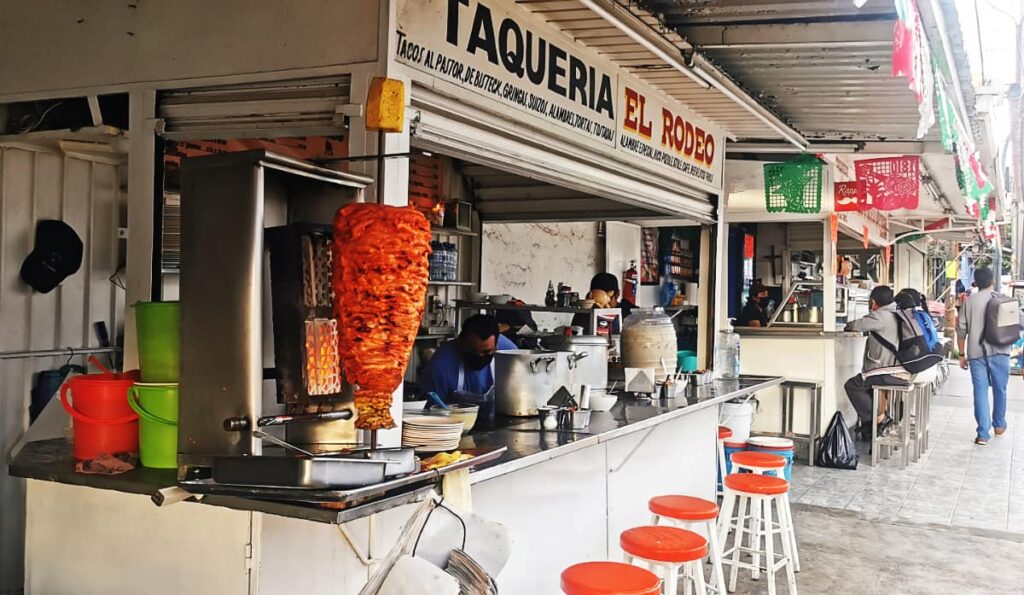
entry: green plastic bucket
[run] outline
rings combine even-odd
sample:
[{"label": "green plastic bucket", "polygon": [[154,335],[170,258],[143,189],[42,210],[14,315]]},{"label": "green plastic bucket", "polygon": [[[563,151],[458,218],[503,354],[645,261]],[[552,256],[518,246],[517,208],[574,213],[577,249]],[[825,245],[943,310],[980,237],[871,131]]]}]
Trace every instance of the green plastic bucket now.
[{"label": "green plastic bucket", "polygon": [[178,385],[169,383],[159,384],[136,383],[128,392],[128,403],[139,416],[139,450],[141,463],[144,467],[157,468],[177,468]]},{"label": "green plastic bucket", "polygon": [[180,374],[180,306],[178,302],[137,302],[134,306],[136,323],[141,379],[145,383],[178,383]]}]

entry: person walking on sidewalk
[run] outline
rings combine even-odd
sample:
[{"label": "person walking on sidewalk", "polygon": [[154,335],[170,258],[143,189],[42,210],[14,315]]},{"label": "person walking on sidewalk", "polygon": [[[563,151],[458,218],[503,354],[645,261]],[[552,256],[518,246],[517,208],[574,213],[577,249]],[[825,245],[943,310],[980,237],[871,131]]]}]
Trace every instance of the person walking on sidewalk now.
[{"label": "person walking on sidewalk", "polygon": [[[975,271],[974,278],[977,291],[969,296],[960,308],[957,324],[957,336],[961,368],[970,370],[973,385],[974,411],[977,424],[976,444],[985,446],[992,437],[993,429],[996,436],[1002,436],[1007,428],[1006,414],[1007,400],[1007,388],[1010,364],[1010,345],[996,345],[984,340],[987,307],[994,294],[994,278],[992,269],[980,268]],[[993,395],[991,408],[989,401],[989,389]]]}]

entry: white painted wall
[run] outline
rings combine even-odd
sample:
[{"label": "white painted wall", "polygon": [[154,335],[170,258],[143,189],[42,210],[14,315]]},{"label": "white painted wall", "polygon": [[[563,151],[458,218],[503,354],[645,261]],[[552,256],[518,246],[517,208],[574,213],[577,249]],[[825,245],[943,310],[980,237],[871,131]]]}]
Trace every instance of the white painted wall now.
[{"label": "white painted wall", "polygon": [[[119,167],[47,153],[0,147],[0,351],[40,350],[67,347],[98,346],[91,329],[92,321],[106,321],[114,338],[121,324],[124,295],[110,280],[119,260],[117,228],[123,220],[124,196],[121,186]],[[0,360],[0,562],[0,594],[13,593],[22,587],[25,508],[25,481],[7,476],[7,463],[15,445],[27,427],[31,385],[35,371],[62,366],[67,357]],[[81,269],[49,294],[36,294],[19,277],[21,263],[33,247],[36,220],[53,218],[64,220],[76,230],[85,247]],[[76,357],[77,363],[84,363],[84,358]]]},{"label": "white painted wall", "polygon": [[29,2],[0,1],[4,72],[0,80],[0,94],[40,94],[59,89],[120,86],[128,84],[304,69],[377,61],[380,0],[299,0],[254,4],[246,0],[153,2],[89,2],[82,0],[40,0]]},{"label": "white painted wall", "polygon": [[558,576],[567,567],[578,562],[623,559],[618,537],[625,529],[650,523],[647,500],[657,494],[684,494],[713,499],[716,473],[716,431],[719,408],[711,407],[654,427],[647,438],[647,432],[638,432],[618,438],[506,475],[473,484],[474,512],[507,526],[512,540],[512,556],[497,580],[501,593],[526,594],[558,594]]},{"label": "white painted wall", "polygon": [[926,290],[926,259],[922,253],[910,245],[900,244],[895,247],[894,255],[895,265],[895,289],[912,288],[919,290]]},{"label": "white painted wall", "polygon": [[25,585],[25,595],[106,595],[116,593],[176,594],[185,593],[212,593],[238,595],[250,594],[246,552],[253,513],[188,503],[158,508],[145,496],[34,480],[29,483],[27,558],[28,575]]},{"label": "white painted wall", "polygon": [[[483,226],[482,251],[481,290],[493,294],[507,293],[528,303],[543,304],[549,281],[566,283],[583,296],[589,289],[590,281],[594,274],[603,270],[604,246],[598,235],[598,226],[594,223],[529,223],[525,224],[487,224]],[[570,322],[572,316],[534,314],[538,326],[550,328]]]}]

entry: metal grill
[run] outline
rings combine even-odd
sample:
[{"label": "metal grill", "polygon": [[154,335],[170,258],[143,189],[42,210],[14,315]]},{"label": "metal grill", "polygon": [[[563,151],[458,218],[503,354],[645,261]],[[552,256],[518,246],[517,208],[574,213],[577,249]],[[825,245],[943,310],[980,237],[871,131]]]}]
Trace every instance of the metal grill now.
[{"label": "metal grill", "polygon": [[333,303],[333,290],[331,284],[331,275],[333,259],[330,236],[324,235],[308,235],[302,237],[303,295],[304,305],[309,308],[331,308]]},{"label": "metal grill", "polygon": [[305,321],[306,390],[310,396],[334,395],[341,391],[341,374],[338,347],[338,334],[337,321],[333,319],[318,318]]}]

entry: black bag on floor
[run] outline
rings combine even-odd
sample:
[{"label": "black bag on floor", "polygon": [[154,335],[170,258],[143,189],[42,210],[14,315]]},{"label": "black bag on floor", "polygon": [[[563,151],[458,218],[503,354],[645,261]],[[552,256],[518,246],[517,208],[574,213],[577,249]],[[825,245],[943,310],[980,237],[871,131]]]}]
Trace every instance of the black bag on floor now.
[{"label": "black bag on floor", "polygon": [[825,434],[820,443],[816,454],[815,465],[822,467],[853,470],[857,468],[859,457],[855,443],[850,434],[841,412],[836,412],[827,428]]}]

